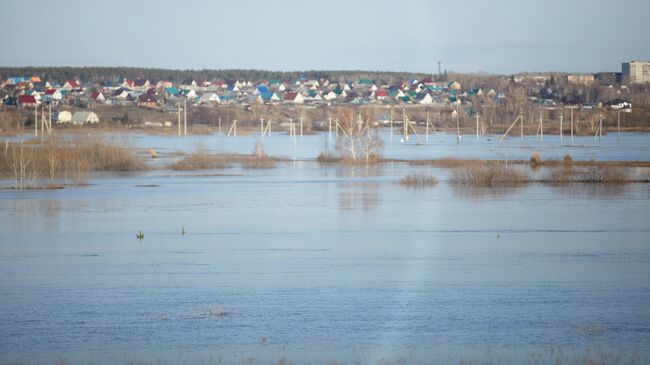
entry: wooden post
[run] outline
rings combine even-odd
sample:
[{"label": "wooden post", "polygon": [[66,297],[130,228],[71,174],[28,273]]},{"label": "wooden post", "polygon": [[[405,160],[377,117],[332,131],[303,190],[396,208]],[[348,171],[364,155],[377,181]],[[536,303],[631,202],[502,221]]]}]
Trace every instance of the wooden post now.
[{"label": "wooden post", "polygon": [[264,119],[262,116],[260,119],[260,136],[264,136]]},{"label": "wooden post", "polygon": [[49,108],[49,127],[48,129],[50,134],[51,134],[52,126],[52,105],[50,101]]},{"label": "wooden post", "polygon": [[540,141],[544,142],[544,111],[540,109],[539,114],[539,137]]},{"label": "wooden post", "polygon": [[560,115],[560,139],[562,142],[563,138],[563,115]]},{"label": "wooden post", "polygon": [[524,121],[523,116],[524,115],[520,114],[521,119],[520,126],[520,134],[522,141],[524,138]]},{"label": "wooden post", "polygon": [[185,99],[184,104],[184,135],[187,135],[187,99]]},{"label": "wooden post", "polygon": [[392,143],[393,139],[394,117],[394,110],[395,109],[391,108],[390,119],[389,123],[390,125],[390,140]]},{"label": "wooden post", "polygon": [[218,119],[218,134],[220,135],[222,134],[221,123],[221,116],[219,116]]},{"label": "wooden post", "polygon": [[620,141],[620,109],[617,112],[617,141]]},{"label": "wooden post", "polygon": [[35,137],[38,137],[38,114],[37,103],[36,105],[35,103],[34,125],[35,123]]},{"label": "wooden post", "polygon": [[502,141],[505,137],[512,129],[521,118],[522,120],[522,115],[520,114],[510,126],[504,134],[500,137],[499,141]]},{"label": "wooden post", "polygon": [[41,141],[43,141],[45,129],[45,111],[43,106],[41,114]]},{"label": "wooden post", "polygon": [[425,141],[428,142],[429,130],[429,112],[427,112],[427,116],[425,130]]},{"label": "wooden post", "polygon": [[479,140],[479,116],[477,112],[476,119],[476,139]]},{"label": "wooden post", "polygon": [[328,131],[328,138],[331,139],[332,135],[332,118],[330,114],[328,117],[329,128]]},{"label": "wooden post", "polygon": [[456,103],[456,118],[457,136],[457,145],[460,141],[460,137],[461,138],[460,134],[459,123],[459,118],[458,107]]},{"label": "wooden post", "polygon": [[573,144],[574,140],[573,135],[574,137],[574,123],[573,110],[577,107],[573,106],[571,106],[567,108],[569,108],[571,112],[570,113],[570,130],[571,144]]},{"label": "wooden post", "polygon": [[178,135],[181,136],[181,110],[180,101],[178,104]]},{"label": "wooden post", "polygon": [[300,119],[300,135],[302,138],[303,134],[303,127],[304,123],[303,121],[303,117],[301,114]]}]

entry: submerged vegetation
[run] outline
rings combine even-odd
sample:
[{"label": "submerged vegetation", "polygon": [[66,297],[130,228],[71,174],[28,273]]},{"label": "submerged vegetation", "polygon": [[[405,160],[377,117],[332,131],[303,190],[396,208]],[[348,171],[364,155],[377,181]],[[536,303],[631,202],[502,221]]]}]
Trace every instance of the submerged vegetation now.
[{"label": "submerged vegetation", "polygon": [[629,173],[626,169],[615,167],[594,167],[578,168],[566,167],[552,172],[549,179],[553,184],[583,183],[596,184],[624,184],[631,181]]},{"label": "submerged vegetation", "polygon": [[469,159],[449,157],[436,159],[426,160],[421,160],[409,161],[408,164],[417,166],[420,165],[425,165],[434,167],[447,168],[477,167],[481,167],[486,165],[486,161],[477,159]]},{"label": "submerged vegetation", "polygon": [[[92,172],[135,172],[158,168],[182,171],[221,169],[236,167],[247,169],[263,169],[274,168],[282,159],[268,155],[261,140],[256,143],[251,154],[215,153],[199,143],[192,152],[159,155],[155,149],[136,149],[124,139],[110,139],[99,136],[74,135],[66,137],[50,137],[42,140],[6,141],[0,148],[0,179],[15,189],[38,188],[56,189],[71,184],[84,184]],[[542,160],[541,155],[535,151],[529,160],[517,160],[504,164],[500,161],[456,158],[452,157],[414,161],[380,159],[383,144],[370,126],[364,126],[364,117],[351,113],[339,117],[350,124],[340,133],[335,150],[327,148],[315,160],[322,164],[363,165],[398,161],[414,166],[451,169],[451,176],[448,181],[452,185],[471,187],[513,187],[531,183],[559,185],[574,184],[618,184],[650,182],[647,171],[632,169],[636,167],[647,169],[650,165],[644,161],[574,161],[568,153],[562,160]],[[422,187],[435,186],[439,181],[427,171],[408,175],[399,181],[401,186]],[[172,159],[162,164],[144,162],[163,158]],[[544,173],[528,173],[526,165]]]},{"label": "submerged vegetation", "polygon": [[519,186],[529,182],[530,180],[527,173],[515,168],[498,165],[496,166],[468,167],[457,169],[454,172],[450,182],[454,184],[481,187],[492,187]]},{"label": "submerged vegetation", "polygon": [[435,176],[419,173],[415,174],[410,174],[399,180],[399,184],[403,186],[416,187],[430,187],[434,186],[438,184],[438,180]]},{"label": "submerged vegetation", "polygon": [[228,168],[238,164],[243,168],[256,169],[272,168],[276,166],[276,159],[266,154],[263,144],[259,140],[256,144],[252,155],[224,154],[226,153],[217,154],[211,153],[204,145],[198,145],[194,151],[183,155],[181,159],[167,166],[170,170],[183,171],[218,169]]}]

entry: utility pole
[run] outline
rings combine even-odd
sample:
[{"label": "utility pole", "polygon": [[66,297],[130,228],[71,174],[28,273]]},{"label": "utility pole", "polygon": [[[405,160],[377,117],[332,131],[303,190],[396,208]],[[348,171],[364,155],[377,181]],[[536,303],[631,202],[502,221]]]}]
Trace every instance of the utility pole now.
[{"label": "utility pole", "polygon": [[329,126],[328,133],[328,138],[331,139],[332,137],[332,120],[331,113],[328,117]]},{"label": "utility pole", "polygon": [[574,140],[574,109],[578,107],[576,106],[570,106],[566,108],[569,108],[571,112],[570,115],[570,128],[571,144],[573,144]]},{"label": "utility pole", "polygon": [[38,118],[37,120],[38,114],[38,107],[36,103],[35,105],[34,123],[35,125],[35,137],[38,137]]},{"label": "utility pole", "polygon": [[476,139],[479,140],[479,116],[477,112],[476,119]]},{"label": "utility pole", "polygon": [[52,123],[52,104],[50,101],[49,108],[49,132],[51,135]]},{"label": "utility pole", "polygon": [[562,142],[563,138],[563,115],[560,115],[560,139]]},{"label": "utility pole", "polygon": [[221,123],[222,120],[220,115],[218,118],[218,134],[220,135],[222,134]]},{"label": "utility pole", "polygon": [[185,99],[184,104],[184,135],[187,135],[187,99]]},{"label": "utility pole", "polygon": [[178,118],[178,136],[181,136],[181,110],[180,101],[178,104],[178,110],[177,114]]},{"label": "utility pole", "polygon": [[457,136],[457,144],[461,143],[460,142],[461,137],[460,135],[459,118],[458,108],[458,104],[456,104],[456,118]]},{"label": "utility pole", "polygon": [[620,125],[621,127],[620,118],[620,112],[621,112],[620,108],[617,112],[617,141],[621,142],[620,141]]}]

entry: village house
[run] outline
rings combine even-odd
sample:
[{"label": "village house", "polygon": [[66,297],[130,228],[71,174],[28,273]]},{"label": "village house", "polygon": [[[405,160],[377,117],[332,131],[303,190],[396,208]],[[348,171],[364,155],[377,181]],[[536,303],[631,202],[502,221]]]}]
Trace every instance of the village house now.
[{"label": "village house", "polygon": [[291,92],[287,92],[284,97],[284,103],[303,104],[304,102],[304,98],[301,93]]},{"label": "village house", "polygon": [[157,105],[157,100],[154,95],[152,95],[148,93],[143,93],[145,94],[141,94],[138,98],[138,105],[139,107],[148,108],[155,108]]},{"label": "village house", "polygon": [[90,100],[95,102],[98,103],[103,103],[107,100],[106,99],[102,92],[94,91],[96,92],[92,92],[89,98]]},{"label": "village house", "polygon": [[45,91],[44,96],[44,102],[50,104],[50,103],[55,105],[59,103],[62,99],[63,95],[59,89],[49,89]]},{"label": "village house", "polygon": [[59,112],[55,114],[54,119],[56,123],[63,124],[70,123],[72,120],[72,114],[68,111],[59,111]]},{"label": "village house", "polygon": [[78,125],[91,124],[95,124],[99,122],[99,119],[97,115],[93,112],[89,112],[85,111],[86,112],[75,112],[72,116],[71,120],[73,124]]},{"label": "village house", "polygon": [[209,92],[209,93],[202,94],[200,98],[200,102],[206,104],[216,104],[220,103],[220,99],[218,95],[215,93]]},{"label": "village house", "polygon": [[36,98],[32,95],[26,94],[22,94],[24,95],[19,95],[18,100],[18,106],[21,108],[33,108],[38,104]]},{"label": "village house", "polygon": [[81,89],[81,87],[78,81],[73,79],[71,79],[65,81],[61,88],[67,90],[71,91],[73,90],[77,90]]}]

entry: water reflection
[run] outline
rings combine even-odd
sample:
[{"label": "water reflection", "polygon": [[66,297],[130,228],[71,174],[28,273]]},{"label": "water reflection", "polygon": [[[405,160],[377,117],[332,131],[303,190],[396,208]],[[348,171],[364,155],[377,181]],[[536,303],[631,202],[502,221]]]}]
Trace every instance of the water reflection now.
[{"label": "water reflection", "polygon": [[340,210],[349,210],[360,209],[368,211],[373,209],[378,205],[379,197],[380,184],[376,182],[354,182],[352,183],[341,183],[338,195],[339,207]]},{"label": "water reflection", "polygon": [[514,197],[522,195],[526,188],[525,186],[492,187],[485,187],[466,185],[451,184],[452,188],[451,189],[456,197],[468,200],[479,200],[497,197],[501,198],[508,197]]}]

